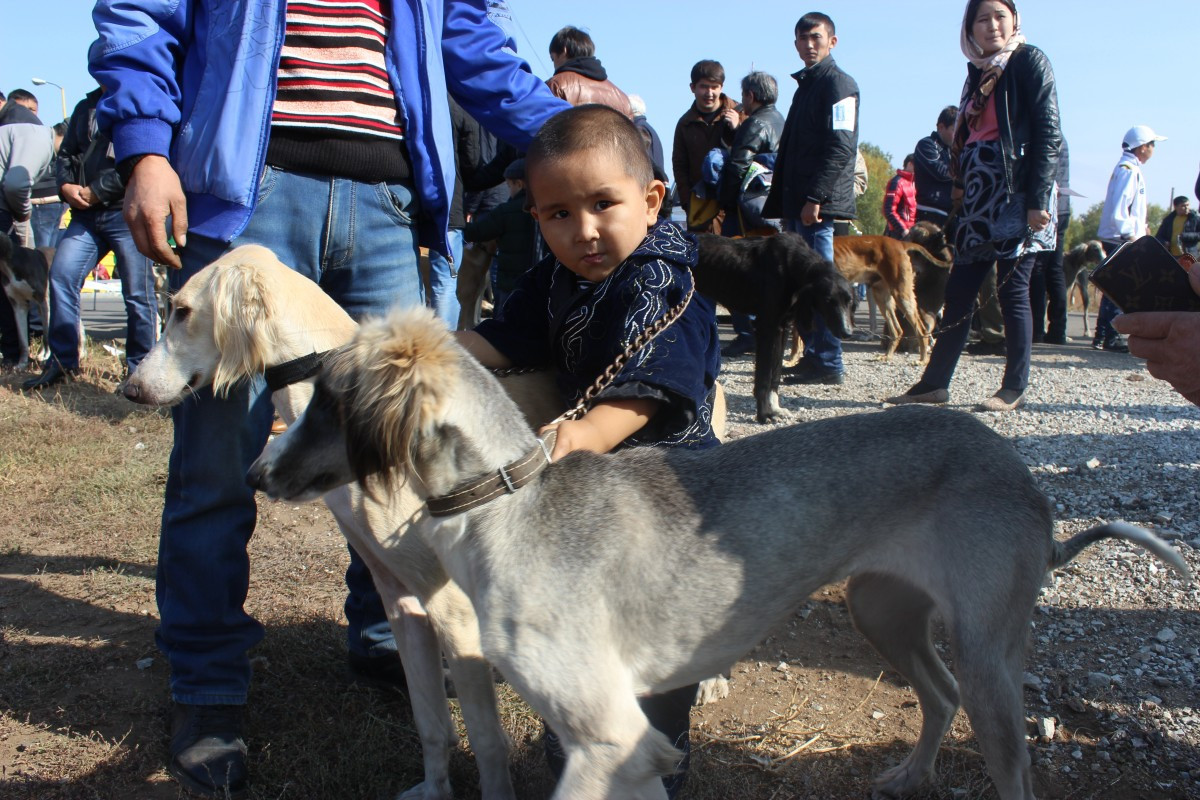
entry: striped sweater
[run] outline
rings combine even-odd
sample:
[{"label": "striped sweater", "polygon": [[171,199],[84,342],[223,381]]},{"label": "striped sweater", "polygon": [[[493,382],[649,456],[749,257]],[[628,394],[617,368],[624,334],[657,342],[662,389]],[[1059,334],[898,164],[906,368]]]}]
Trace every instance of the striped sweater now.
[{"label": "striped sweater", "polygon": [[278,68],[277,94],[272,113],[272,125],[278,127],[320,129],[399,140],[403,137],[395,97],[386,71],[385,50],[389,21],[382,0],[289,0],[286,9],[286,30]]}]

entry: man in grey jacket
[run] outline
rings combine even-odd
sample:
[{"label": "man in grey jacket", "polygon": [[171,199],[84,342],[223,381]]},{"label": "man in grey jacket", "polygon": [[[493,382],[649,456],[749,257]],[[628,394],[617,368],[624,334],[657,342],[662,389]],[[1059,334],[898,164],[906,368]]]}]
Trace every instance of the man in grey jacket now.
[{"label": "man in grey jacket", "polygon": [[[28,106],[32,103],[36,108],[36,100],[27,90],[17,89],[10,93],[8,99],[0,110],[0,233],[10,236],[16,245],[28,244],[13,234],[14,225],[29,221],[32,211],[32,186],[49,166],[53,157],[53,139],[51,129],[43,125],[37,114]],[[0,351],[3,368],[11,368],[17,364],[20,353],[19,339],[13,309],[6,300],[0,303]]]},{"label": "man in grey jacket", "polygon": [[[741,107],[747,117],[737,126],[732,144],[721,173],[718,195],[721,208],[725,215],[722,234],[729,236],[746,235],[753,226],[746,222],[741,212],[742,183],[756,156],[777,153],[784,126],[784,119],[775,106],[778,96],[777,82],[770,74],[755,71],[745,76],[741,83]],[[722,349],[722,356],[731,357],[754,352],[756,340],[752,314],[732,313],[732,324],[736,335],[734,340]]]}]

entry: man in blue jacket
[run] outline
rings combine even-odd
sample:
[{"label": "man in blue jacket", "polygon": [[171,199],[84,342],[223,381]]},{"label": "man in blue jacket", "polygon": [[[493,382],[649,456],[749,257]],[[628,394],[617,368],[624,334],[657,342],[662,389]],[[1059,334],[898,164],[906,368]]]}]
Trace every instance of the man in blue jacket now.
[{"label": "man in blue jacket", "polygon": [[[127,178],[125,214],[141,252],[176,269],[172,289],[233,246],[254,242],[272,248],[282,261],[317,282],[354,317],[382,313],[394,303],[420,304],[417,243],[447,255],[447,224],[455,176],[449,95],[496,135],[522,148],[550,116],[565,108],[515,55],[497,20],[508,13],[499,0],[371,0],[342,7],[340,19],[330,20],[319,4],[280,0],[99,0],[93,13],[99,37],[90,50],[90,71],[107,90],[97,112],[101,128],[111,132],[118,167]],[[205,390],[174,408],[175,440],[168,471],[157,580],[160,626],[156,637],[170,664],[174,712],[169,770],[191,792],[213,797],[242,796],[248,783],[241,718],[251,676],[247,650],[263,638],[262,626],[243,610],[249,578],[246,544],[254,530],[256,507],[242,476],[267,439],[273,411],[261,378],[222,399]],[[350,668],[359,678],[404,682],[386,618],[366,567],[353,551],[347,576]],[[320,29],[333,24],[355,52],[369,54],[350,67],[330,56]]]}]

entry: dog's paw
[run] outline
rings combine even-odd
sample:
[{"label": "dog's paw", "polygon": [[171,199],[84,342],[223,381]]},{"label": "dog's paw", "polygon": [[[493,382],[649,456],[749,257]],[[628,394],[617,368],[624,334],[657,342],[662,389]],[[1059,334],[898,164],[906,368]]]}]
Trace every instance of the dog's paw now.
[{"label": "dog's paw", "polygon": [[453,800],[453,794],[448,779],[442,782],[425,781],[398,795],[395,800]]},{"label": "dog's paw", "polygon": [[911,755],[902,763],[883,772],[873,782],[871,796],[873,800],[894,800],[911,795],[923,784],[928,775],[928,770],[923,771],[917,768]]},{"label": "dog's paw", "polygon": [[701,706],[727,698],[730,692],[730,684],[728,679],[722,674],[699,683],[694,705]]}]

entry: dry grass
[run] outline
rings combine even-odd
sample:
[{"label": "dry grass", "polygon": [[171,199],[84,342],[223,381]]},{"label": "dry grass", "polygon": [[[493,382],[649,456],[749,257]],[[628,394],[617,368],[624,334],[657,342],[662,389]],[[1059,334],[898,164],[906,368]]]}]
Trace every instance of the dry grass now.
[{"label": "dry grass", "polygon": [[[0,376],[0,760],[0,796],[16,799],[177,798],[180,792],[162,768],[166,757],[167,669],[155,646],[154,570],[161,500],[170,443],[169,415],[135,407],[112,393],[118,374],[116,362],[93,361],[82,380],[42,395],[19,392],[20,376]],[[323,507],[264,503],[251,551],[254,568],[248,609],[266,625],[266,639],[253,653],[256,667],[247,722],[254,798],[389,798],[421,779],[420,749],[407,703],[401,695],[354,687],[344,680],[343,571],[347,562],[344,541]],[[737,665],[732,697],[695,713],[693,767],[686,796],[690,800],[835,798],[868,797],[871,776],[905,756],[920,724],[910,689],[895,682],[850,625],[835,587],[814,600],[815,609]],[[545,798],[552,788],[541,751],[541,723],[507,687],[500,686],[501,716],[513,742],[512,771],[521,798]],[[994,797],[968,726],[960,714],[943,750],[939,772],[924,798]],[[476,770],[465,743],[452,758],[452,776],[459,798],[479,797]],[[1067,786],[1040,783],[1038,792],[1046,798],[1119,796]],[[775,672],[784,641],[791,674]],[[1138,790],[1138,797],[1165,798],[1167,794]]]}]

